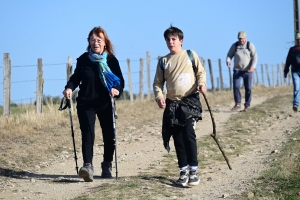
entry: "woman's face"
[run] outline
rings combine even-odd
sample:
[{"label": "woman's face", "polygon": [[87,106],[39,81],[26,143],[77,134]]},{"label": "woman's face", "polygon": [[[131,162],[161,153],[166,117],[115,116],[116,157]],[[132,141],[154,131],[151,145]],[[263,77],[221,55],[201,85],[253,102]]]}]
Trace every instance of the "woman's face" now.
[{"label": "woman's face", "polygon": [[103,33],[100,33],[100,36],[95,35],[97,34],[92,34],[89,39],[89,43],[93,51],[94,52],[98,54],[102,54],[104,51],[106,45],[105,43],[105,39]]}]

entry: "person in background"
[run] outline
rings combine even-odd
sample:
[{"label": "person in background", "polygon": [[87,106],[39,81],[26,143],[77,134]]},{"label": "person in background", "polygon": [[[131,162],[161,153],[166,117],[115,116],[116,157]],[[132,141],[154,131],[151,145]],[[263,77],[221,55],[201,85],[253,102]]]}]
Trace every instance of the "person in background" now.
[{"label": "person in background", "polygon": [[247,41],[247,37],[245,31],[239,31],[238,34],[238,41],[232,44],[227,54],[226,63],[229,68],[231,67],[231,59],[234,58],[233,75],[233,91],[235,104],[231,111],[239,111],[241,108],[241,100],[240,85],[241,79],[243,79],[245,90],[245,95],[244,112],[248,111],[251,103],[252,95],[252,81],[253,73],[256,67],[258,58],[256,50],[254,44]]},{"label": "person in background", "polygon": [[[171,26],[164,33],[164,38],[170,53],[160,59],[158,63],[154,80],[153,87],[155,98],[159,108],[165,109],[163,116],[162,135],[165,148],[170,151],[169,140],[172,135],[173,138],[180,172],[179,179],[174,183],[181,186],[194,185],[198,185],[200,181],[198,170],[197,146],[195,130],[196,122],[200,119],[202,119],[200,115],[202,111],[201,106],[199,92],[204,93],[206,92],[206,73],[204,68],[200,62],[199,58],[195,51],[190,51],[194,57],[195,73],[193,69],[193,65],[187,51],[182,49],[183,39],[183,33],[179,28]],[[181,110],[194,110],[193,114],[190,113],[185,116],[192,116],[187,118],[182,119],[185,113]],[[186,100],[195,106],[193,108],[189,107],[187,108],[181,104]],[[163,93],[164,82],[166,82],[167,93],[165,100]],[[196,112],[198,116],[193,116]],[[178,115],[174,115],[174,113],[179,113]]]},{"label": "person in background", "polygon": [[88,42],[87,51],[82,54],[77,60],[75,71],[67,83],[63,92],[64,97],[68,99],[72,98],[72,92],[79,86],[80,90],[76,99],[77,103],[77,113],[79,121],[82,138],[83,167],[80,168],[79,175],[86,182],[93,181],[94,166],[93,159],[93,149],[95,138],[95,127],[96,115],[99,121],[102,131],[104,146],[103,162],[101,164],[102,171],[101,176],[104,178],[108,178],[112,177],[111,173],[113,156],[115,148],[115,137],[113,125],[113,118],[111,98],[119,98],[123,91],[124,85],[124,79],[117,59],[114,55],[113,45],[104,29],[100,27],[94,27],[89,33],[87,38]]},{"label": "person in background", "polygon": [[289,49],[286,60],[285,64],[284,73],[284,78],[286,78],[288,73],[289,73],[289,68],[291,65],[291,70],[293,85],[293,110],[297,112],[298,111],[299,103],[300,82],[300,33],[297,33],[295,37],[296,43],[294,46]]}]

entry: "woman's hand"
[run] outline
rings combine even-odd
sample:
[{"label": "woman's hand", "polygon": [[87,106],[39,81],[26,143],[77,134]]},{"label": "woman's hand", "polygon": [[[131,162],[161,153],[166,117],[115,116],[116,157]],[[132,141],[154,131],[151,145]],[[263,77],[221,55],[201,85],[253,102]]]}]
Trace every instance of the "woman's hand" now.
[{"label": "woman's hand", "polygon": [[119,95],[119,91],[117,89],[113,88],[112,88],[109,94],[111,95],[109,96],[115,97],[113,96],[118,96]]},{"label": "woman's hand", "polygon": [[72,95],[72,90],[69,88],[68,88],[64,90],[63,93],[64,97],[67,99],[71,99]]}]

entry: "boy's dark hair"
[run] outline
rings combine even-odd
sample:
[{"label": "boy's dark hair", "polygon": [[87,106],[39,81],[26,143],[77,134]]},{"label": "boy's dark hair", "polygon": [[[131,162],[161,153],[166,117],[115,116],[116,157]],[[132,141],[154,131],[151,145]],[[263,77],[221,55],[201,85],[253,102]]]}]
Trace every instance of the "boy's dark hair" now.
[{"label": "boy's dark hair", "polygon": [[184,36],[183,32],[178,28],[177,27],[173,27],[172,25],[167,29],[165,30],[164,35],[165,41],[171,33],[172,36],[178,36],[179,40],[182,40]]}]

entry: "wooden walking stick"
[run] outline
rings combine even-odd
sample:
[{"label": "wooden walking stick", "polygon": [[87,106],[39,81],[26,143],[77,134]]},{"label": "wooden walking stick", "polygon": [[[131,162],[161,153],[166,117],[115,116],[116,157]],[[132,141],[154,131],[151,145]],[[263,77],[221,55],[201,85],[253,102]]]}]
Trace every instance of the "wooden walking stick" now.
[{"label": "wooden walking stick", "polygon": [[217,143],[218,147],[222,154],[230,170],[232,170],[231,166],[228,159],[225,154],[225,153],[221,147],[217,138],[216,131],[216,126],[212,112],[209,104],[205,94],[203,93],[202,93],[204,98],[210,114],[212,122],[213,128],[213,134],[212,132],[211,136],[215,141]]}]

